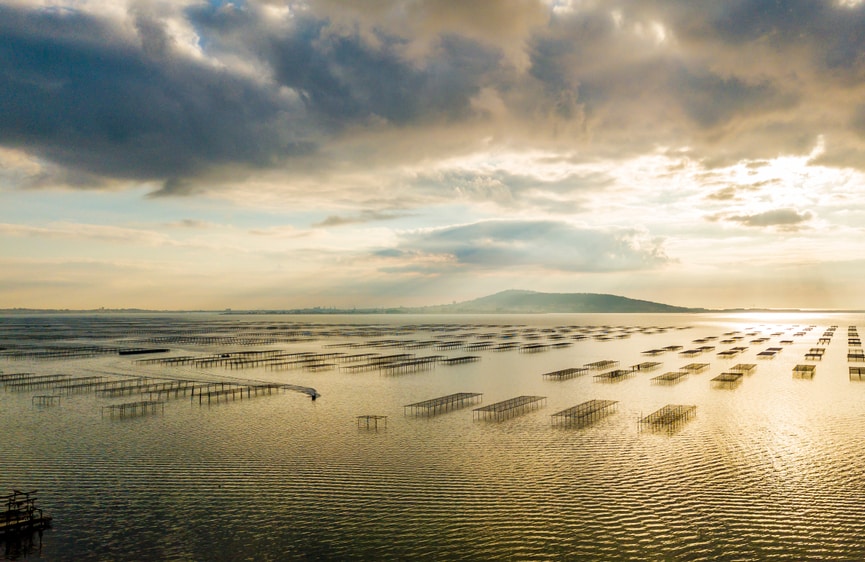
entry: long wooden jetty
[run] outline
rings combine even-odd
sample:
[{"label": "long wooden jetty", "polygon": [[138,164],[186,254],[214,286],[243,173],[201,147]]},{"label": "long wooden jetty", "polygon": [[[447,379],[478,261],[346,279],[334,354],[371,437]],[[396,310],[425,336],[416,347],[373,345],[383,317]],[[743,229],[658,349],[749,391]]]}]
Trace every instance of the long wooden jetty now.
[{"label": "long wooden jetty", "polygon": [[140,379],[138,380],[122,381],[126,384],[118,384],[108,385],[96,389],[96,394],[106,397],[112,397],[135,394],[159,393],[163,392],[178,395],[182,392],[192,391],[201,384],[186,380],[178,380],[163,382],[157,382],[153,379]]},{"label": "long wooden jetty", "polygon": [[341,370],[348,372],[359,372],[382,369],[385,365],[408,361],[417,357],[412,353],[398,353],[400,354],[380,355],[375,355],[360,363],[352,363],[341,367]]},{"label": "long wooden jetty", "polygon": [[[287,385],[270,383],[258,384],[241,385],[235,384],[227,385],[223,388],[205,391],[199,391],[197,395],[199,404],[203,404],[205,401],[209,404],[226,400],[244,400],[244,394],[247,399],[260,394],[271,394],[275,391],[287,389]],[[191,400],[194,400],[195,396],[191,396]]]},{"label": "long wooden jetty", "polygon": [[584,425],[607,415],[616,407],[618,401],[593,399],[566,409],[551,415],[551,423],[554,425]]},{"label": "long wooden jetty", "polygon": [[0,504],[3,510],[0,514],[0,537],[7,538],[11,536],[36,531],[40,531],[50,526],[52,518],[44,513],[41,508],[36,507],[36,491],[25,492],[14,490],[11,494],[0,496]]},{"label": "long wooden jetty", "polygon": [[116,355],[119,351],[117,347],[95,346],[55,346],[51,347],[10,349],[0,353],[5,358],[17,360],[26,359],[42,360],[67,359],[74,359],[94,357],[100,355]]},{"label": "long wooden jetty", "polygon": [[550,344],[540,343],[531,343],[527,344],[524,344],[519,347],[519,353],[534,353],[543,352],[548,350],[552,347]]},{"label": "long wooden jetty", "polygon": [[413,358],[408,360],[386,363],[379,366],[378,369],[381,374],[390,375],[394,375],[412,373],[421,371],[432,370],[436,365],[440,361],[445,357],[437,355],[435,356],[428,356]]},{"label": "long wooden jetty", "polygon": [[41,377],[35,377],[17,382],[5,383],[4,388],[8,391],[24,391],[36,389],[44,389],[49,388],[61,391],[85,390],[91,388],[96,384],[104,381],[104,377],[100,376],[92,376],[74,377],[67,375],[48,375]]},{"label": "long wooden jetty", "polygon": [[432,416],[469,405],[481,401],[482,393],[472,393],[462,392],[439,397],[410,404],[404,406],[404,413],[410,413],[414,415]]},{"label": "long wooden jetty", "polygon": [[683,405],[669,404],[648,415],[639,420],[639,425],[641,429],[647,428],[653,430],[665,429],[669,430],[678,428],[696,415],[696,405]]},{"label": "long wooden jetty", "polygon": [[446,365],[457,365],[481,361],[481,357],[476,355],[464,355],[466,356],[446,357],[440,359],[439,363]]},{"label": "long wooden jetty", "polygon": [[498,421],[510,417],[523,413],[529,410],[537,409],[546,404],[546,397],[542,396],[537,396],[523,395],[475,409],[473,415],[474,419],[494,419]]},{"label": "long wooden jetty", "polygon": [[12,390],[42,388],[49,386],[54,383],[61,384],[72,379],[72,375],[60,374],[38,375],[31,373],[13,373],[15,374],[0,375],[0,385],[3,385],[5,390]]}]

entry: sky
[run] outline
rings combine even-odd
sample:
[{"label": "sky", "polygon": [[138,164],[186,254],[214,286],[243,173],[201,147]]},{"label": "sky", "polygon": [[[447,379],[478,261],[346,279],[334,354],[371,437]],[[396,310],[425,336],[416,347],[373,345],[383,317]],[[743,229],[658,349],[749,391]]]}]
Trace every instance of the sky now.
[{"label": "sky", "polygon": [[185,309],[419,306],[468,300],[508,289],[609,293],[686,307],[865,308],[865,4],[857,0],[649,0],[345,0],[0,0],[0,307]]}]

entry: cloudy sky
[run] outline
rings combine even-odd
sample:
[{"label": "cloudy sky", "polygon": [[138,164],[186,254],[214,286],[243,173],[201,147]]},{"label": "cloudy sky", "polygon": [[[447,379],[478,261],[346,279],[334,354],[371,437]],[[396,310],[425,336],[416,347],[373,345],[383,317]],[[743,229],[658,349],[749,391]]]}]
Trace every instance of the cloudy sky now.
[{"label": "cloudy sky", "polygon": [[865,307],[865,4],[855,0],[608,0],[297,0],[0,0],[0,307],[287,308],[309,306],[409,306],[466,300],[510,288],[555,292],[604,292],[686,306]]}]

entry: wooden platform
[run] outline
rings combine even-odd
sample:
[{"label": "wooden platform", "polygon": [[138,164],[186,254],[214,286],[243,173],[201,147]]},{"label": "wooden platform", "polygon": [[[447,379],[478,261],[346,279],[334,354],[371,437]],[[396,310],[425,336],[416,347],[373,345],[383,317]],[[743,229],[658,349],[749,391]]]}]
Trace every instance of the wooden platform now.
[{"label": "wooden platform", "polygon": [[848,362],[865,362],[865,354],[860,350],[851,350],[847,355]]},{"label": "wooden platform", "polygon": [[696,405],[683,405],[669,404],[656,411],[649,415],[644,417],[639,420],[639,425],[641,429],[649,429],[653,430],[664,429],[676,429],[685,423],[696,415]]},{"label": "wooden platform", "polygon": [[731,388],[741,383],[744,375],[740,372],[724,372],[711,379],[713,385],[727,388]]},{"label": "wooden platform", "polygon": [[585,367],[591,370],[601,370],[618,367],[619,365],[619,361],[611,360],[602,360],[586,364]]},{"label": "wooden platform", "polygon": [[44,407],[51,406],[60,405],[61,397],[60,395],[34,395],[31,399],[31,404],[35,406],[39,406]]},{"label": "wooden platform", "polygon": [[749,348],[740,346],[736,346],[723,351],[717,353],[716,356],[720,358],[724,358],[725,359],[735,357],[747,350]]},{"label": "wooden platform", "polygon": [[542,396],[536,396],[524,395],[478,408],[474,409],[473,416],[477,419],[491,419],[500,420],[520,414],[530,410],[537,409],[546,404],[546,397]]},{"label": "wooden platform", "polygon": [[358,428],[372,429],[377,430],[380,424],[383,429],[387,427],[387,415],[358,415],[356,418]]},{"label": "wooden platform", "polygon": [[553,425],[583,425],[607,415],[612,411],[618,402],[613,400],[601,400],[593,399],[556,413],[551,416],[551,421]]},{"label": "wooden platform", "polygon": [[448,395],[410,404],[404,406],[404,413],[409,413],[416,415],[432,416],[469,405],[481,400],[482,393],[470,393],[462,392]]},{"label": "wooden platform", "polygon": [[793,372],[794,377],[801,378],[813,378],[816,371],[816,366],[808,364],[799,364],[794,367]]},{"label": "wooden platform", "polygon": [[655,384],[660,384],[671,385],[676,384],[680,382],[690,374],[686,371],[670,371],[659,376],[653,377],[650,381]]},{"label": "wooden platform", "polygon": [[570,368],[544,373],[542,376],[543,378],[557,380],[564,380],[573,378],[587,374],[591,370],[587,367],[576,367],[574,368]]},{"label": "wooden platform", "polygon": [[756,368],[757,364],[747,363],[739,363],[730,368],[729,371],[733,372],[737,372],[747,374],[751,374]]},{"label": "wooden platform", "polygon": [[663,364],[659,362],[641,362],[641,363],[630,366],[630,370],[637,372],[648,372],[653,371],[659,368]]},{"label": "wooden platform", "polygon": [[616,369],[609,371],[594,375],[593,379],[597,382],[618,382],[634,375],[634,370],[624,369]]},{"label": "wooden platform", "polygon": [[52,518],[44,514],[42,509],[36,507],[36,491],[24,492],[13,489],[13,493],[0,497],[0,537],[6,538],[25,533],[42,530],[50,526]]},{"label": "wooden platform", "polygon": [[146,400],[113,405],[103,406],[101,410],[104,417],[106,409],[110,417],[119,416],[119,417],[140,416],[150,414],[154,414],[158,412],[164,412],[165,401],[150,400]]}]

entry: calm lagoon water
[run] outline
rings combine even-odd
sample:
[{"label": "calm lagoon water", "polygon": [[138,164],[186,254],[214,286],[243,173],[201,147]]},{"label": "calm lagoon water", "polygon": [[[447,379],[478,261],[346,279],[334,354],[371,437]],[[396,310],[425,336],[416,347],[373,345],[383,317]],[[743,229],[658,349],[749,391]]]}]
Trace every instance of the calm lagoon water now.
[{"label": "calm lagoon water", "polygon": [[[229,316],[203,315],[0,316],[0,348],[88,345],[169,347],[173,357],[271,348],[290,351],[462,356],[465,350],[346,347],[375,340],[549,343],[572,342],[571,346],[538,353],[478,350],[481,361],[398,375],[370,371],[281,369],[141,365],[138,356],[101,355],[78,359],[16,359],[0,354],[0,371],[119,378],[132,375],[171,379],[272,381],[316,388],[319,398],[292,391],[207,406],[183,397],[167,399],[163,414],[123,417],[102,415],[102,406],[140,400],[141,396],[105,397],[89,391],[62,396],[60,406],[33,407],[32,396],[53,390],[0,391],[0,492],[38,489],[41,504],[54,518],[54,525],[28,550],[6,544],[6,558],[58,560],[528,559],[743,560],[865,560],[865,382],[850,381],[848,360],[848,326],[865,327],[865,316],[852,314],[408,316]],[[557,382],[541,374],[606,359],[619,361],[622,369],[644,361],[661,361],[661,368],[614,383],[597,382],[591,374]],[[585,427],[554,427],[551,414],[595,398],[619,401],[617,411]],[[432,417],[405,416],[403,405],[457,392],[483,392],[482,403]],[[475,420],[471,409],[520,395],[546,396],[546,406],[502,421]],[[697,405],[696,417],[674,431],[641,431],[637,420],[669,403]],[[694,362],[708,363],[710,368],[675,385],[654,385],[650,378]],[[709,380],[738,363],[754,363],[758,367],[733,388],[720,388]],[[643,351],[673,345],[716,348],[688,359],[675,351],[648,358]],[[386,430],[358,429],[356,415],[388,415]],[[795,364],[817,365],[813,379],[792,376]],[[749,348],[733,359],[718,358],[717,352],[737,345]],[[826,347],[822,361],[804,361],[811,347]],[[148,335],[170,333],[172,343],[147,343]],[[774,359],[759,359],[757,353],[775,346],[783,349]],[[838,326],[830,344],[817,346],[829,326]],[[255,344],[266,333],[275,341]]]}]

